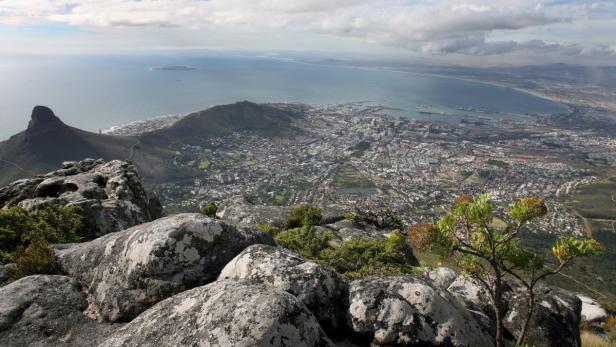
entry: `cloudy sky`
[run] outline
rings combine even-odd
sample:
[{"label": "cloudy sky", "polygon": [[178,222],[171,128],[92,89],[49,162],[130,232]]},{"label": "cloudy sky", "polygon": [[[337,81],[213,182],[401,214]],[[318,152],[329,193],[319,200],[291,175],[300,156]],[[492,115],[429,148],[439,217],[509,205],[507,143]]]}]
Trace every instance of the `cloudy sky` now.
[{"label": "cloudy sky", "polygon": [[553,62],[557,61],[587,64],[616,64],[616,0],[481,0],[86,0],[0,0],[0,53],[103,53],[181,50],[251,50],[268,52],[285,51],[318,51],[331,53],[362,54],[467,62],[497,63]]}]

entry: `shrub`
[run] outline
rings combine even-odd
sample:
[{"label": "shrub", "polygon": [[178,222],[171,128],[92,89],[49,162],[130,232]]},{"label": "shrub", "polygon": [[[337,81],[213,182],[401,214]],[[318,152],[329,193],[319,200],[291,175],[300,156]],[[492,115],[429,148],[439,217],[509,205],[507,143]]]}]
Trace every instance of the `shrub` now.
[{"label": "shrub", "polygon": [[343,214],[344,219],[349,221],[354,222],[356,221],[356,215],[354,213],[350,212]]},{"label": "shrub", "polygon": [[55,261],[53,250],[45,239],[38,238],[31,241],[28,247],[19,246],[12,257],[16,265],[11,276],[15,279],[35,274],[44,274],[53,273]]},{"label": "shrub", "polygon": [[371,211],[366,211],[358,210],[353,214],[354,218],[353,221],[360,224],[372,225],[380,229],[387,229],[391,230],[396,229],[400,229],[404,226],[402,222],[394,211],[390,209],[383,209],[385,210]]},{"label": "shrub", "polygon": [[310,260],[333,269],[345,279],[359,278],[373,275],[384,276],[406,274],[413,271],[413,266],[417,263],[410,250],[404,236],[399,232],[395,232],[388,238],[384,240],[355,239],[343,242],[338,246],[332,246],[329,241],[334,237],[330,231],[319,233],[313,226],[303,226],[305,227],[288,230],[280,233],[274,238],[278,244]]},{"label": "shrub", "polygon": [[275,237],[282,231],[276,227],[269,224],[258,224],[257,227],[258,230],[273,237]]},{"label": "shrub", "polygon": [[332,268],[339,273],[360,272],[365,268],[362,272],[367,272],[368,267],[374,269],[394,265],[410,265],[411,261],[407,258],[409,253],[405,239],[401,233],[395,232],[388,238],[384,240],[377,240],[355,239],[344,242],[338,247],[332,247],[322,252],[320,259],[322,263]]},{"label": "shrub", "polygon": [[217,205],[213,202],[210,201],[201,207],[201,213],[207,216],[212,218],[216,218],[216,214],[218,209]]},{"label": "shrub", "polygon": [[12,207],[5,210],[0,210],[0,251],[7,253],[12,253],[20,246],[27,246],[32,240],[41,238],[52,243],[65,243],[76,242],[86,235],[86,231],[83,228],[83,222],[82,211],[79,207],[55,206],[38,211],[28,212],[19,207]]},{"label": "shrub", "polygon": [[423,251],[430,249],[435,241],[434,225],[430,224],[414,224],[410,229],[408,233],[409,242],[412,248]]},{"label": "shrub", "polygon": [[277,243],[281,246],[312,260],[319,260],[322,251],[328,248],[328,242],[332,239],[333,235],[329,232],[319,234],[313,226],[305,226],[301,228],[292,229],[277,235],[275,239]]},{"label": "shrub", "polygon": [[314,226],[320,224],[322,218],[322,214],[321,209],[312,206],[308,204],[303,204],[293,208],[287,219],[285,223],[285,228],[289,229],[296,228],[300,226]]}]

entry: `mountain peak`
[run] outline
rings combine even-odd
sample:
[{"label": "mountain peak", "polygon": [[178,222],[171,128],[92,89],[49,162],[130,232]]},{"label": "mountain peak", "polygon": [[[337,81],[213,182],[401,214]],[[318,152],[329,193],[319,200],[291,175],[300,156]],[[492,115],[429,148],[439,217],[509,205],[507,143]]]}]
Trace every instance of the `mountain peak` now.
[{"label": "mountain peak", "polygon": [[45,106],[35,106],[33,110],[31,115],[31,119],[28,125],[28,130],[37,129],[43,129],[60,126],[64,126],[64,124],[54,113],[51,109]]}]

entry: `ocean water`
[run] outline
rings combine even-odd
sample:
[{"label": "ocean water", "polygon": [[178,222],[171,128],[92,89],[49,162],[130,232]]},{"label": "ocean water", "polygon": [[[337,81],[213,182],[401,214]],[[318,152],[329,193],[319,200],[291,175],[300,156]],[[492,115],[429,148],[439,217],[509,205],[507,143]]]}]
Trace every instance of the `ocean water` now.
[{"label": "ocean water", "polygon": [[[451,113],[460,116],[471,114],[500,118],[522,117],[526,114],[550,114],[567,112],[564,105],[511,89],[487,84],[447,78],[411,74],[399,72],[327,66],[260,57],[151,55],[147,56],[96,56],[0,57],[0,140],[26,128],[32,108],[36,105],[50,106],[67,124],[93,131],[136,120],[168,114],[181,114],[204,109],[213,105],[245,100],[260,102],[300,102],[314,104],[330,104],[363,101],[369,101],[398,109],[390,112],[397,115],[420,118],[449,119]],[[158,70],[152,68],[171,65],[190,66],[196,70],[178,71]]]}]

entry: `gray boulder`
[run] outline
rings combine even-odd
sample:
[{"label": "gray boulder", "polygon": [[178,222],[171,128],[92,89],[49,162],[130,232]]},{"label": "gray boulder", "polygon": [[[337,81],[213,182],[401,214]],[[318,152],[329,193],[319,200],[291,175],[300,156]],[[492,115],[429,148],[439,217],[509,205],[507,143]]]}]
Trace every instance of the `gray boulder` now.
[{"label": "gray boulder", "polygon": [[93,236],[99,236],[153,220],[161,216],[161,209],[156,204],[157,200],[148,198],[135,167],[125,162],[117,160],[106,162],[102,160],[87,159],[79,162],[65,162],[59,170],[30,179],[20,180],[0,189],[0,208],[5,208],[17,205],[29,211],[60,205],[75,206],[79,207],[83,210],[86,226]]},{"label": "gray boulder", "polygon": [[56,250],[57,263],[62,271],[82,282],[91,296],[92,308],[96,317],[113,322],[130,320],[155,303],[177,293],[215,280],[222,268],[246,247],[256,243],[274,244],[273,240],[266,234],[246,229],[238,229],[200,214],[178,214],[104,236],[95,240]]},{"label": "gray boulder", "polygon": [[346,286],[334,272],[328,269],[307,260],[283,248],[264,245],[254,245],[247,248],[225,266],[218,279],[244,279],[293,294],[312,312],[325,328],[329,331],[344,325],[344,315]]},{"label": "gray boulder", "polygon": [[377,345],[430,345],[453,346],[493,346],[494,342],[492,337],[463,306],[458,303],[456,299],[447,292],[431,286],[425,281],[409,276],[398,276],[382,278],[371,278],[350,282],[348,321],[357,341]]},{"label": "gray boulder", "polygon": [[458,274],[453,270],[449,268],[443,267],[439,267],[426,271],[426,276],[432,284],[434,286],[442,290],[447,290],[454,281],[458,278]]},{"label": "gray boulder", "polygon": [[126,325],[99,346],[106,347],[155,346],[159,347],[172,346],[275,346],[309,347],[314,346],[333,346],[310,311],[294,296],[284,291],[239,281],[222,280],[178,294],[157,304]]},{"label": "gray boulder", "polygon": [[[565,290],[558,288],[544,286],[535,289],[536,293],[536,305],[529,326],[526,343],[530,345],[539,346],[581,347],[579,326],[581,319],[581,311],[582,303],[579,298]],[[528,309],[525,293],[513,292],[512,299],[509,309],[505,318],[505,326],[514,336],[518,336]]]},{"label": "gray boulder", "polygon": [[7,346],[91,346],[104,340],[106,335],[117,326],[100,324],[86,317],[82,312],[87,306],[87,301],[81,292],[78,282],[65,276],[41,275],[36,275],[23,278],[0,288],[0,345]]}]

